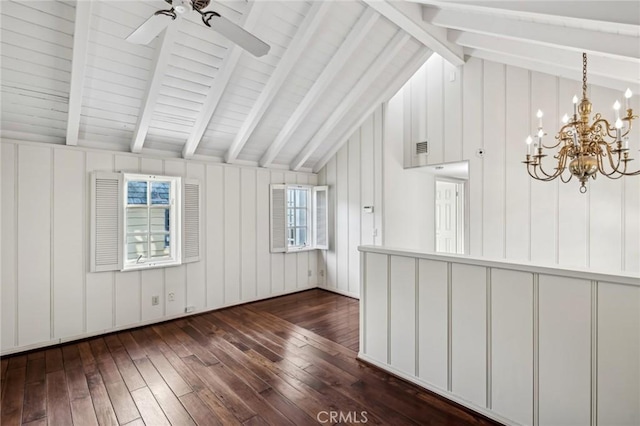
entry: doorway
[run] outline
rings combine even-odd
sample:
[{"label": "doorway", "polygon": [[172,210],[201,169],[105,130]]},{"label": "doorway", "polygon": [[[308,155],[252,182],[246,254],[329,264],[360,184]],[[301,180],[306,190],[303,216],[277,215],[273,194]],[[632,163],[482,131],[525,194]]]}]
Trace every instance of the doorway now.
[{"label": "doorway", "polygon": [[452,179],[437,177],[435,181],[435,226],[436,252],[442,253],[459,254],[464,254],[464,214],[465,210],[464,201],[464,181],[460,181]]}]

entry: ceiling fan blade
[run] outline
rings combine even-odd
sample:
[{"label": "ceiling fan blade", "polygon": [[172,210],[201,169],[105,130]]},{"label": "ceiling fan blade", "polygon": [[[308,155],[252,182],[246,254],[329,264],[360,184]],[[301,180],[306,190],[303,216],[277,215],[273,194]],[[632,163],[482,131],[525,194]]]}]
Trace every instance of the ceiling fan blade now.
[{"label": "ceiling fan blade", "polygon": [[225,18],[217,14],[213,14],[210,19],[209,25],[216,31],[234,43],[255,56],[259,57],[268,53],[270,49],[269,45],[237,25]]},{"label": "ceiling fan blade", "polygon": [[143,44],[145,45],[149,43],[163,30],[172,22],[172,17],[164,14],[154,14],[139,27],[129,35],[126,39],[129,42],[137,44]]}]

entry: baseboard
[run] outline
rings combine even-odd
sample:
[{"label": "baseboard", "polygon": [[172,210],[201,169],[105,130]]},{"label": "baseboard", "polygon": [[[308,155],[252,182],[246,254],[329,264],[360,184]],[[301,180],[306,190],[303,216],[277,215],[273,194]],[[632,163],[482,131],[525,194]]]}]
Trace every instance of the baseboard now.
[{"label": "baseboard", "polygon": [[359,294],[354,293],[339,289],[330,287],[327,287],[322,285],[318,285],[317,288],[331,292],[345,296],[359,300],[360,298]]},{"label": "baseboard", "polygon": [[177,319],[183,318],[227,308],[290,294],[305,291],[319,287],[316,285],[312,285],[275,293],[262,297],[257,297],[214,307],[207,307],[187,313],[182,313],[120,326],[84,333],[78,335],[54,339],[47,341],[11,348],[0,351],[0,356],[7,356],[16,354],[64,344],[121,331],[147,326]]}]

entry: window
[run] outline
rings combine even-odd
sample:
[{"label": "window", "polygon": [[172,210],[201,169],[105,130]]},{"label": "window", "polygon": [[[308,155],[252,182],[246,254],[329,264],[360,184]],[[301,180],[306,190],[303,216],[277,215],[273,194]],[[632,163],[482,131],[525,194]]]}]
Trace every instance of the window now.
[{"label": "window", "polygon": [[91,190],[90,271],[95,272],[120,270],[125,271],[146,268],[169,266],[199,261],[202,252],[201,223],[201,193],[200,183],[196,180],[177,177],[107,172],[92,172],[90,186]]},{"label": "window", "polygon": [[179,211],[176,207],[179,203],[180,195],[180,178],[173,177],[124,174],[124,200],[125,204],[124,225],[124,253],[123,270],[143,267],[176,264],[180,264],[180,230],[177,226]]},{"label": "window", "polygon": [[316,249],[327,249],[327,187],[323,186],[291,185],[278,184],[271,186],[271,252],[287,252]]}]

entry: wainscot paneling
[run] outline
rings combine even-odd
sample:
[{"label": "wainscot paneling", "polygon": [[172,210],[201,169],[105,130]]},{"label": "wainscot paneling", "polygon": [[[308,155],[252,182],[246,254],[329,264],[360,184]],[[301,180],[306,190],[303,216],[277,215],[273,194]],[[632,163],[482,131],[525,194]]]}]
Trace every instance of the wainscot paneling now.
[{"label": "wainscot paneling", "polygon": [[[175,159],[166,159],[56,145],[2,141],[2,216],[2,270],[2,342],[1,353],[6,354],[185,315],[186,308],[199,312],[314,287],[322,276],[318,271],[318,251],[287,254],[269,252],[269,209],[268,186],[271,182],[317,184],[317,175]],[[203,221],[202,230],[204,243],[202,261],[174,267],[141,271],[88,273],[89,197],[88,177],[91,171],[122,171],[164,174],[198,179],[202,184]],[[151,296],[159,296],[159,305],[152,305]]]},{"label": "wainscot paneling", "polygon": [[614,275],[460,256],[447,256],[400,250],[377,246],[360,246],[363,275],[361,294],[361,341],[359,358],[507,424],[547,426],[568,425],[640,425],[640,277],[634,274]]}]

